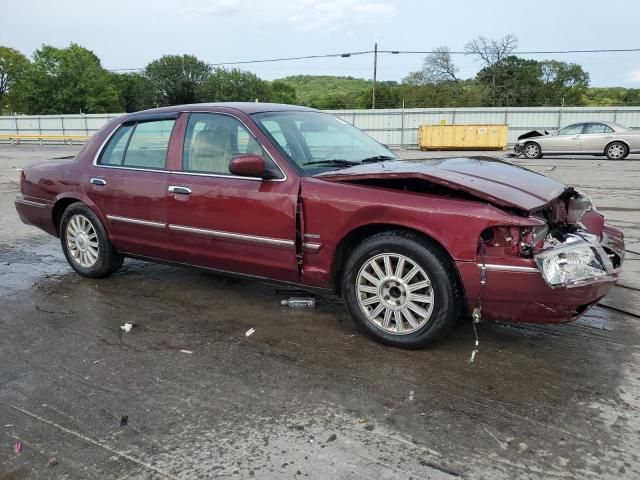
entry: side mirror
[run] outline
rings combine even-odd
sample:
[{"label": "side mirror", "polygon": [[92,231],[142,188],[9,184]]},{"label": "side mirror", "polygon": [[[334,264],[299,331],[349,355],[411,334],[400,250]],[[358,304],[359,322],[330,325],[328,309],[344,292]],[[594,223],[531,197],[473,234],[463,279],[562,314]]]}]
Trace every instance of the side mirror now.
[{"label": "side mirror", "polygon": [[266,166],[264,160],[261,156],[253,154],[245,154],[243,155],[239,155],[232,158],[229,165],[229,170],[232,174],[240,176],[264,178],[267,176]]}]

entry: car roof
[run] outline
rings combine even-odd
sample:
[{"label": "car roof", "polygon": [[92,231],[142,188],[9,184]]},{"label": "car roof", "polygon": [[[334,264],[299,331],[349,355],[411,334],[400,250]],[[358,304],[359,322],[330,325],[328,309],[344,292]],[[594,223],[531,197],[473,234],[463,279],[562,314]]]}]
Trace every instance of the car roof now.
[{"label": "car roof", "polygon": [[135,114],[152,114],[171,113],[187,111],[210,111],[214,112],[222,108],[230,108],[248,114],[267,112],[294,111],[318,111],[318,110],[306,107],[295,105],[273,103],[251,102],[219,102],[215,103],[201,103],[180,105],[158,108],[135,112]]}]

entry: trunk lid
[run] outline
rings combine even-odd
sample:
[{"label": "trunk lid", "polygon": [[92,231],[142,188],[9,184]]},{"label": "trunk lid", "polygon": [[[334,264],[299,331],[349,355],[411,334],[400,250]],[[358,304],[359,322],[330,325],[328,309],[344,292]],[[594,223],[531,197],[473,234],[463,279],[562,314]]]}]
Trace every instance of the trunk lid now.
[{"label": "trunk lid", "polygon": [[333,182],[359,183],[368,180],[377,180],[380,186],[380,180],[389,179],[417,179],[464,192],[480,199],[500,206],[529,211],[545,206],[563,193],[568,188],[565,184],[515,164],[488,157],[463,157],[455,158],[392,161],[364,164],[343,169],[316,174],[315,178]]}]

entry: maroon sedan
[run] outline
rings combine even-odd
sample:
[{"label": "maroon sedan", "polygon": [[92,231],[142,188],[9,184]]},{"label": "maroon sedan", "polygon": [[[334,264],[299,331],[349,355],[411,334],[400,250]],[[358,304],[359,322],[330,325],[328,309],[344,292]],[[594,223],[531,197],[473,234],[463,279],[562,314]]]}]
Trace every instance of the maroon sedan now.
[{"label": "maroon sedan", "polygon": [[421,347],[445,334],[461,315],[515,322],[571,322],[602,298],[614,284],[624,256],[623,232],[608,226],[586,196],[559,182],[516,165],[489,158],[459,158],[401,161],[388,149],[344,121],[312,109],[285,105],[229,103],[169,107],[127,115],[111,122],[93,136],[74,160],[52,160],[33,163],[22,170],[21,193],[14,204],[22,220],[58,237],[71,268],[88,277],[106,277],[119,269],[125,256],[174,263],[335,290],[341,294],[351,315],[364,331],[382,343],[409,348]]}]

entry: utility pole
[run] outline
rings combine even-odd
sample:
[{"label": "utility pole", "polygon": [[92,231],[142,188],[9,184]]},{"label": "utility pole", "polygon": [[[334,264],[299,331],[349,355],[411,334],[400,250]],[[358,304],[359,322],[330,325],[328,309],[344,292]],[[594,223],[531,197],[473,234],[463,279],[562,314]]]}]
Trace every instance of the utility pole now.
[{"label": "utility pole", "polygon": [[373,79],[372,100],[372,109],[375,109],[375,94],[377,71],[377,51],[378,53],[377,43],[375,43],[374,46],[374,58],[373,75]]}]

